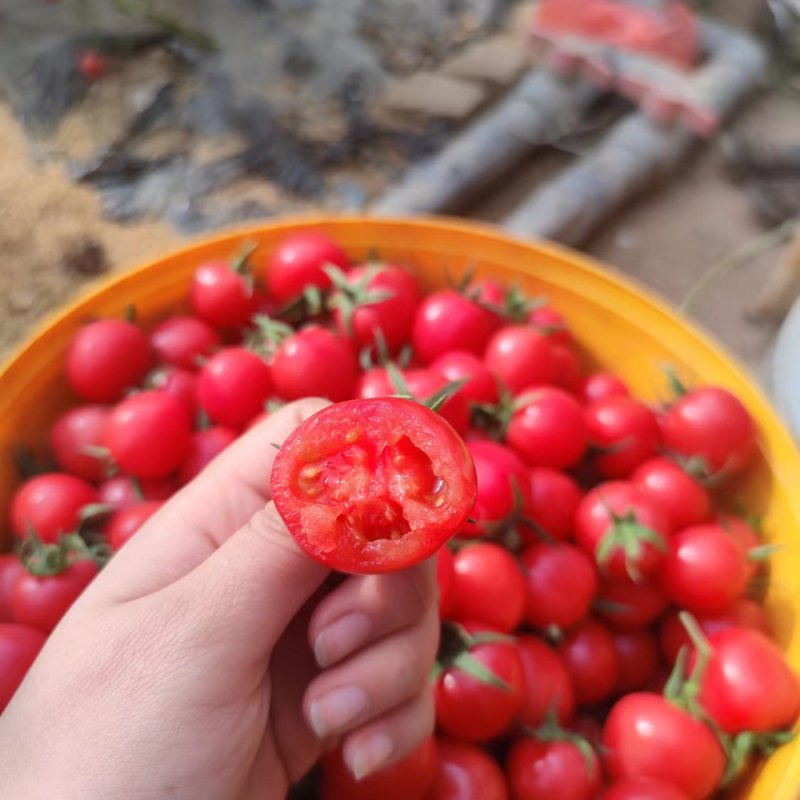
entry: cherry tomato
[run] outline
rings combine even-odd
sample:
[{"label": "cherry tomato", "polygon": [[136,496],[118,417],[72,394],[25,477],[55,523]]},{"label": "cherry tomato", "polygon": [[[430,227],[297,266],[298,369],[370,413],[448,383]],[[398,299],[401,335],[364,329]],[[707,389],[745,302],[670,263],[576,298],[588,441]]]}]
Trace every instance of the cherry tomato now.
[{"label": "cherry tomato", "polygon": [[507,784],[502,770],[492,757],[481,748],[473,744],[450,739],[439,739],[438,744],[438,762],[436,776],[431,789],[424,800],[508,800],[509,796]]},{"label": "cherry tomato", "polygon": [[522,738],[513,743],[507,759],[507,772],[513,800],[594,800],[599,792],[601,783],[600,765],[593,750],[584,751],[569,740],[542,741]]},{"label": "cherry tomato", "polygon": [[127,475],[119,475],[105,481],[98,489],[99,502],[109,505],[116,511],[132,506],[144,501],[165,500],[177,491],[178,486],[175,480],[170,477],[153,480],[143,480],[139,481]]},{"label": "cherry tomato", "polygon": [[110,412],[107,407],[96,405],[83,405],[71,409],[63,414],[55,423],[50,434],[51,449],[58,465],[62,470],[88,481],[99,481],[106,477],[109,467],[108,460],[101,455],[105,442],[105,434]]},{"label": "cherry tomato", "polygon": [[198,406],[198,378],[194,373],[187,370],[175,367],[165,367],[158,369],[151,373],[148,379],[148,388],[157,389],[171,395],[180,401],[186,410],[190,420],[194,419]]},{"label": "cherry tomato", "polygon": [[494,375],[515,395],[525,389],[550,384],[553,378],[553,361],[552,352],[547,339],[530,326],[505,326],[495,334],[487,344],[484,358],[485,362]]},{"label": "cherry tomato", "polygon": [[531,310],[528,319],[529,323],[552,342],[562,346],[569,346],[572,341],[568,326],[563,316],[550,305],[541,305]]},{"label": "cherry tomato", "polygon": [[626,693],[642,689],[646,687],[659,667],[660,657],[659,647],[655,637],[647,628],[626,632],[617,632],[613,634],[614,642],[619,668],[619,675],[617,687],[619,692]]},{"label": "cherry tomato", "polygon": [[189,316],[172,316],[157,326],[150,335],[150,342],[159,360],[164,363],[186,370],[196,370],[202,365],[202,361],[211,355],[212,351],[221,346],[220,337],[211,325],[198,318]]},{"label": "cherry tomato", "polygon": [[588,704],[600,702],[610,696],[616,689],[619,679],[619,664],[612,634],[607,627],[593,619],[587,619],[568,632],[558,648],[560,654],[572,681],[577,701]]},{"label": "cherry tomato", "polygon": [[390,353],[398,352],[410,338],[417,306],[420,300],[420,289],[412,273],[401,267],[388,264],[366,264],[352,268],[346,278],[346,289],[341,288],[334,292],[329,301],[334,310],[334,320],[339,331],[345,336],[352,337],[359,347],[374,345],[379,330]]},{"label": "cherry tomato", "polygon": [[667,608],[670,603],[657,581],[650,582],[644,581],[637,583],[626,577],[601,580],[597,594],[596,613],[609,625],[617,631],[630,631],[644,627],[655,621]]},{"label": "cherry tomato", "polygon": [[615,704],[606,720],[602,742],[606,771],[614,779],[652,778],[676,786],[692,800],[701,800],[710,796],[722,779],[725,767],[725,755],[715,736],[707,726],[659,695],[647,693],[632,693],[623,697]]},{"label": "cherry tomato", "polygon": [[645,496],[632,482],[612,481],[601,484],[584,496],[578,507],[575,518],[575,537],[578,544],[586,553],[596,558],[602,572],[609,577],[638,577],[652,574],[662,561],[668,545],[670,530],[667,519],[660,506]]},{"label": "cherry tomato", "polygon": [[399,761],[378,772],[368,776],[361,781],[357,781],[343,761],[340,750],[333,751],[322,758],[321,800],[411,800],[411,798],[424,798],[435,781],[438,763],[437,758],[438,749],[436,740],[432,737],[427,737],[416,749]]},{"label": "cherry tomato", "polygon": [[521,621],[526,602],[526,582],[522,570],[512,555],[499,545],[489,542],[470,545],[459,551],[454,558],[453,598],[450,609],[451,617],[456,620],[484,623],[504,632],[511,632]]},{"label": "cherry tomato", "polygon": [[99,502],[97,491],[85,481],[72,475],[61,473],[44,473],[29,479],[18,488],[12,498],[10,515],[13,532],[17,537],[26,538],[32,529],[44,543],[56,542],[60,534],[73,532],[79,527],[81,520],[81,512],[85,507]]},{"label": "cherry tomato", "polygon": [[589,611],[596,592],[598,583],[597,572],[592,560],[578,548],[566,543],[556,543],[539,542],[530,545],[522,552],[521,560],[527,574],[527,599],[525,618],[529,625],[544,629],[550,626],[568,628],[580,621]]},{"label": "cherry tomato", "polygon": [[555,539],[566,539],[572,534],[575,513],[581,498],[581,491],[575,481],[563,472],[547,467],[534,467],[529,471],[530,481],[530,500],[527,511],[527,517],[544,533]]},{"label": "cherry tomato", "polygon": [[233,268],[227,261],[218,260],[201,264],[195,272],[191,288],[191,304],[195,315],[208,324],[220,328],[242,328],[250,321],[255,306],[253,290],[247,276]]},{"label": "cherry tomato", "polygon": [[538,727],[554,712],[559,723],[565,724],[571,721],[575,711],[575,695],[569,674],[562,660],[556,651],[536,636],[523,635],[518,638],[518,648],[523,670],[523,687],[520,707],[516,717],[520,722],[531,727]]},{"label": "cherry tomato", "polygon": [[580,398],[588,405],[613,397],[630,397],[630,391],[624,382],[615,374],[607,372],[597,372],[589,375],[583,380],[579,393]]},{"label": "cherry tomato", "polygon": [[751,552],[763,544],[757,532],[742,518],[731,514],[718,514],[714,521],[722,527],[739,546],[747,561],[749,578],[754,578],[763,565],[762,561],[750,559]]},{"label": "cherry tomato", "polygon": [[103,319],[84,326],[74,335],[67,354],[67,378],[72,389],[80,398],[93,403],[105,403],[117,401],[127,388],[138,385],[152,366],[153,356],[147,336],[133,324],[119,319]]},{"label": "cherry tomato", "polygon": [[462,627],[471,635],[477,637],[477,642],[470,645],[467,650],[471,658],[493,675],[492,681],[471,674],[455,664],[445,665],[436,680],[434,689],[436,706],[436,717],[438,728],[450,736],[469,741],[484,741],[500,734],[511,724],[520,706],[524,683],[523,670],[519,653],[515,643],[508,641],[480,641],[480,633],[499,633],[486,626],[466,624]]},{"label": "cherry tomato", "polygon": [[482,305],[479,300],[474,300],[453,290],[445,290],[429,294],[418,306],[412,332],[412,343],[417,356],[424,364],[429,364],[445,353],[453,351],[467,351],[481,356],[489,339],[502,324],[498,314]]},{"label": "cherry tomato", "polygon": [[608,478],[627,478],[642,463],[655,455],[660,444],[661,432],[655,415],[646,405],[627,397],[611,397],[589,404],[585,413],[590,445],[595,449],[595,465],[602,476]]},{"label": "cherry tomato", "polygon": [[[406,384],[413,397],[421,401],[425,401],[447,386],[448,381],[439,373],[432,369],[416,369],[406,371],[403,376]],[[469,406],[466,398],[461,392],[457,392],[448,398],[439,409],[439,413],[454,427],[459,434],[464,434],[469,426]]]},{"label": "cherry tomato", "polygon": [[220,426],[216,426],[193,432],[190,446],[187,454],[180,466],[178,472],[178,479],[181,484],[187,483],[197,475],[221,452],[236,440],[238,435],[235,430]]},{"label": "cherry tomato", "polygon": [[317,326],[312,326],[299,331],[285,340],[275,353],[271,366],[272,377],[277,394],[284,400],[293,400],[305,397],[325,397],[335,402],[350,398],[354,391],[358,366],[351,342],[332,332]]},{"label": "cherry tomato", "polygon": [[758,631],[731,627],[713,632],[708,638],[711,649],[711,656],[700,679],[700,702],[704,710],[726,733],[735,734],[746,731],[763,732],[789,728],[794,724],[800,714],[800,683],[775,643]]},{"label": "cherry tomato", "polygon": [[92,82],[100,79],[104,77],[108,68],[108,63],[106,58],[95,50],[84,50],[79,56],[77,65],[79,73],[88,81]]},{"label": "cherry tomato", "polygon": [[352,400],[327,407],[303,423],[290,435],[275,458],[271,481],[272,497],[291,534],[307,554],[332,568],[349,572],[381,572],[403,568],[429,557],[466,522],[476,496],[476,473],[466,448],[450,425],[440,416],[415,401],[399,398],[381,398],[372,400]]},{"label": "cherry tomato", "polygon": [[266,283],[269,295],[279,304],[285,304],[302,294],[307,288],[316,287],[323,290],[331,287],[331,279],[325,271],[326,266],[331,265],[347,272],[350,267],[349,260],[341,248],[326,235],[320,232],[308,230],[293,235],[279,243],[273,252],[267,264]]},{"label": "cherry tomato", "polygon": [[667,458],[657,457],[644,462],[636,469],[631,478],[632,483],[638,487],[643,494],[658,503],[666,515],[673,531],[705,522],[711,514],[711,501],[708,491],[676,464]]},{"label": "cherry tomato", "polygon": [[738,472],[747,465],[755,451],[756,441],[756,429],[752,418],[739,399],[721,387],[705,386],[691,391],[677,400],[663,417],[661,424],[664,442],[667,451],[688,459],[699,459],[708,475],[730,475]]},{"label": "cherry tomato", "polygon": [[273,391],[273,385],[270,368],[258,355],[242,348],[234,347],[224,349],[212,357],[201,370],[198,382],[198,397],[201,406],[215,423],[238,430],[242,429],[263,410],[265,403]]},{"label": "cherry tomato", "polygon": [[[764,607],[752,600],[740,598],[721,614],[711,615],[696,615],[695,618],[701,629],[707,637],[716,632],[733,627],[750,629],[761,633],[768,637],[771,635],[770,624]],[[693,646],[690,638],[676,611],[669,614],[662,620],[659,630],[659,638],[662,651],[670,663],[674,662],[681,648],[686,647],[692,650]]]},{"label": "cherry tomato", "polygon": [[689,800],[688,795],[673,785],[665,782],[644,778],[636,778],[620,781],[612,785],[602,796],[602,800]]},{"label": "cherry tomato", "polygon": [[587,437],[583,411],[580,405],[572,396],[560,389],[548,387],[522,393],[514,403],[518,409],[512,417],[507,430],[507,442],[529,465],[563,469],[573,466],[581,459],[586,449]]},{"label": "cherry tomato", "polygon": [[61,573],[40,577],[26,571],[18,577],[12,592],[12,614],[15,621],[21,624],[36,628],[49,634],[98,572],[97,564],[91,559],[84,558],[69,564]]},{"label": "cherry tomato", "polygon": [[513,513],[523,513],[529,504],[529,479],[524,465],[515,453],[502,445],[491,441],[469,441],[467,448],[473,460],[477,476],[477,497],[470,516],[475,521],[465,524],[462,536],[468,537],[479,536],[490,532]]},{"label": "cherry tomato", "polygon": [[8,622],[12,620],[11,599],[14,584],[21,573],[26,571],[24,566],[16,555],[12,554],[0,554],[0,623],[4,622]]},{"label": "cherry tomato", "polygon": [[18,624],[0,624],[0,715],[4,711],[36,658],[46,639],[45,635],[37,629]]},{"label": "cherry tomato", "polygon": [[449,619],[454,600],[453,591],[454,577],[453,554],[449,547],[446,545],[438,549],[437,558],[436,578],[439,592],[439,614],[442,619]]},{"label": "cherry tomato", "polygon": [[191,426],[189,416],[183,404],[173,396],[161,391],[145,391],[120,402],[114,409],[108,424],[106,442],[114,462],[127,472],[141,478],[155,479],[165,477],[179,466],[189,450],[191,439]]},{"label": "cherry tomato", "polygon": [[663,562],[661,570],[661,583],[668,597],[674,602],[695,613],[715,614],[723,612],[744,593],[750,574],[749,564],[738,543],[719,525],[708,524],[687,528],[672,537],[668,553]]},{"label": "cherry tomato", "polygon": [[375,367],[364,372],[358,377],[354,393],[355,397],[362,399],[371,399],[379,397],[388,397],[399,393],[394,386],[387,370],[383,367]]},{"label": "cherry tomato", "polygon": [[552,376],[553,384],[564,389],[574,395],[579,394],[582,384],[580,364],[576,355],[570,347],[551,342],[551,351],[553,371]]},{"label": "cherry tomato", "polygon": [[145,501],[115,512],[111,517],[106,527],[106,534],[110,547],[115,551],[119,550],[141,527],[151,517],[163,506],[163,501]]},{"label": "cherry tomato", "polygon": [[431,368],[437,372],[449,382],[453,382],[463,380],[467,381],[458,392],[464,396],[468,403],[487,404],[496,404],[499,400],[497,381],[491,372],[481,359],[473,353],[465,351],[451,351],[440,356],[431,364]]}]

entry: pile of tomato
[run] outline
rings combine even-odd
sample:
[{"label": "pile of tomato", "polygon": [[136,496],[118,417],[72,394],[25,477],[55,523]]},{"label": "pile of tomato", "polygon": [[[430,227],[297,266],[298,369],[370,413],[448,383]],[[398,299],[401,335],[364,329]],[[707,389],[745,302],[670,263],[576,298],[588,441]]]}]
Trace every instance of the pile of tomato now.
[{"label": "pile of tomato", "polygon": [[470,277],[425,295],[410,265],[381,262],[377,257],[356,264],[326,235],[309,230],[288,238],[267,254],[245,247],[239,257],[197,265],[188,300],[191,313],[177,314],[146,330],[129,319],[101,319],[83,326],[68,347],[65,368],[76,402],[50,429],[50,464],[33,464],[12,500],[8,522],[18,547],[0,560],[0,710],[7,704],[49,632],[98,571],[160,506],[238,437],[284,402],[315,395],[339,401],[403,395],[435,404],[477,478],[476,496],[466,521],[437,555],[442,631],[439,659],[432,678],[436,704],[436,733],[400,763],[357,784],[334,752],[318,770],[322,798],[525,800],[701,800],[741,780],[754,761],[787,741],[800,711],[800,684],[772,639],[761,599],[770,576],[757,519],[745,517],[726,487],[747,469],[757,449],[757,428],[743,404],[723,387],[672,385],[671,397],[654,407],[632,396],[623,379],[609,372],[588,372],[563,316],[545,300],[524,297],[517,289]]}]

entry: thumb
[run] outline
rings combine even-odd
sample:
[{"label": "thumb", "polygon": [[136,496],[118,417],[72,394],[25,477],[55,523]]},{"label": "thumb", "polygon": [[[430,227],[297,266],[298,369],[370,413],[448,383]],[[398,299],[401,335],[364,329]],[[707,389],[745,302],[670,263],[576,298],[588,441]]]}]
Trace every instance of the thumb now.
[{"label": "thumb", "polygon": [[210,636],[215,643],[233,640],[241,657],[261,658],[269,654],[292,619],[325,580],[330,570],[305,556],[288,532],[274,504],[270,501],[195,570],[171,587],[181,593],[183,602],[202,603],[205,609],[214,609],[203,622],[203,637]]}]

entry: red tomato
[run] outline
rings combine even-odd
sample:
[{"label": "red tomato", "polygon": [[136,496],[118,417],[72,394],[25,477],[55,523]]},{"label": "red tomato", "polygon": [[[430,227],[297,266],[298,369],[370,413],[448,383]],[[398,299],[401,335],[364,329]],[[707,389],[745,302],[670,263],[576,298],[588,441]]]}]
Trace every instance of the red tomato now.
[{"label": "red tomato", "polygon": [[387,370],[382,367],[376,367],[363,372],[358,378],[354,392],[355,397],[362,399],[371,399],[379,397],[386,397],[398,394],[397,390],[393,385]]},{"label": "red tomato", "polygon": [[494,375],[515,395],[525,389],[550,384],[553,378],[553,358],[551,348],[546,338],[529,325],[505,326],[495,334],[487,344],[484,358],[485,362]]},{"label": "red tomato", "polygon": [[[491,641],[472,644],[468,649],[469,655],[485,669],[492,673],[499,685],[476,676],[453,664],[444,666],[435,683],[436,718],[439,729],[451,736],[468,741],[481,741],[493,738],[505,731],[514,718],[520,706],[524,683],[523,670],[519,653],[515,643],[508,641]],[[469,624],[462,626],[473,636],[483,633],[498,633],[485,626]]]},{"label": "red tomato", "polygon": [[438,763],[436,776],[431,789],[424,800],[509,800],[508,788],[502,769],[488,753],[476,745],[451,739],[439,739],[438,744]]},{"label": "red tomato", "polygon": [[742,518],[731,514],[718,514],[714,521],[724,529],[739,546],[747,561],[749,578],[755,577],[764,562],[750,559],[750,553],[763,544],[757,532]]},{"label": "red tomato", "polygon": [[163,501],[146,501],[116,512],[112,515],[106,527],[106,534],[110,547],[115,551],[119,550],[141,527],[151,517],[163,506]]},{"label": "red tomato", "polygon": [[583,410],[575,398],[560,389],[548,387],[520,394],[514,405],[518,408],[512,417],[507,430],[507,442],[529,465],[563,469],[573,466],[581,459],[586,449],[587,439]]},{"label": "red tomato", "polygon": [[711,649],[711,656],[701,677],[699,700],[704,710],[726,733],[735,734],[746,731],[763,732],[791,728],[800,714],[800,683],[776,644],[758,631],[732,627],[711,634],[708,638]]},{"label": "red tomato", "polygon": [[153,358],[148,337],[132,323],[116,319],[103,319],[84,326],[74,335],[68,351],[66,367],[69,384],[78,396],[87,401],[95,403],[105,403],[117,401],[127,388],[138,385],[152,366]]},{"label": "red tomato", "polygon": [[629,397],[611,397],[589,404],[585,413],[590,445],[595,449],[595,464],[600,474],[606,478],[627,478],[642,463],[655,455],[660,445],[661,433],[655,414],[645,405]]},{"label": "red tomato", "polygon": [[602,800],[689,800],[688,795],[673,785],[665,782],[642,778],[633,779],[620,781],[612,785],[602,796]]},{"label": "red tomato", "polygon": [[639,629],[652,623],[668,608],[669,601],[658,583],[644,581],[636,583],[626,577],[609,580],[601,580],[597,595],[596,613],[615,630],[628,631]]},{"label": "red tomato", "polygon": [[273,390],[273,384],[269,366],[257,355],[243,348],[232,347],[224,349],[212,357],[201,370],[198,382],[198,397],[201,406],[215,423],[238,430],[245,428],[263,409]]},{"label": "red tomato", "polygon": [[613,633],[614,643],[619,667],[618,692],[627,693],[645,688],[656,673],[660,663],[660,651],[655,637],[648,629],[641,629],[633,631]]},{"label": "red tomato", "polygon": [[587,404],[592,404],[613,397],[630,397],[630,391],[624,382],[615,374],[607,372],[597,372],[589,375],[584,379],[579,394],[581,399]]},{"label": "red tomato", "polygon": [[221,426],[217,426],[197,431],[193,434],[189,450],[179,468],[178,477],[181,484],[187,483],[200,473],[216,456],[236,440],[238,435],[235,430]]},{"label": "red tomato", "polygon": [[699,459],[707,474],[711,475],[736,473],[746,466],[755,450],[756,442],[756,429],[753,419],[740,400],[722,387],[706,386],[691,391],[677,400],[663,417],[661,425],[666,450],[688,459]]},{"label": "red tomato", "polygon": [[596,754],[590,749],[585,752],[569,740],[541,741],[531,739],[516,739],[509,753],[506,767],[513,800],[594,800],[599,792],[601,784],[600,766]]},{"label": "red tomato", "polygon": [[98,502],[98,492],[85,481],[75,476],[62,473],[46,473],[30,478],[17,489],[12,498],[10,511],[12,530],[17,537],[26,538],[32,529],[44,543],[53,543],[57,541],[60,534],[73,532],[79,527],[82,510],[87,506]]},{"label": "red tomato", "polygon": [[548,337],[551,342],[563,346],[569,346],[571,342],[571,337],[568,326],[563,316],[550,305],[541,305],[531,310],[527,321],[542,334]]},{"label": "red tomato", "polygon": [[707,524],[687,528],[672,537],[669,552],[663,562],[661,570],[661,581],[665,592],[672,601],[695,613],[715,614],[723,612],[744,593],[750,574],[749,564],[740,547],[720,525]]},{"label": "red tomato", "polygon": [[424,364],[430,364],[440,356],[451,351],[465,351],[481,355],[489,339],[502,323],[498,314],[475,301],[452,290],[442,290],[428,295],[418,306],[412,332],[412,343],[417,356]]},{"label": "red tomato", "polygon": [[711,795],[723,777],[725,766],[725,754],[710,728],[658,695],[647,693],[633,693],[622,698],[615,704],[606,720],[602,741],[606,771],[614,779],[652,778],[676,786],[693,800],[701,800]]},{"label": "red tomato", "polygon": [[484,542],[468,546],[458,552],[454,558],[453,598],[450,609],[451,617],[456,620],[484,623],[504,632],[511,632],[521,621],[526,602],[526,582],[522,570],[512,555],[499,545],[489,542]]},{"label": "red tomato", "polygon": [[491,372],[481,359],[473,353],[462,351],[451,351],[440,356],[431,364],[431,368],[438,373],[449,382],[453,382],[463,380],[467,381],[458,392],[464,396],[468,403],[487,404],[496,404],[499,400],[497,381]]},{"label": "red tomato", "polygon": [[106,481],[98,487],[99,502],[112,506],[114,510],[120,510],[147,500],[166,500],[177,491],[177,484],[172,477],[154,480],[145,480],[139,481],[127,475],[119,475]]},{"label": "red tomato", "polygon": [[[770,624],[764,607],[754,601],[744,598],[739,598],[724,612],[717,615],[696,615],[695,618],[704,634],[708,637],[713,633],[732,627],[750,629],[761,633],[768,637],[771,635]],[[673,663],[682,647],[693,649],[691,640],[676,611],[670,613],[662,620],[659,630],[659,636],[662,651],[669,662]]]},{"label": "red tomato", "polygon": [[191,288],[191,303],[194,314],[205,322],[219,328],[240,328],[245,326],[250,320],[255,308],[254,296],[252,286],[247,276],[236,270],[226,261],[218,260],[208,262],[199,266],[195,272]]},{"label": "red tomato", "polygon": [[95,81],[100,79],[105,76],[108,68],[108,63],[106,58],[95,50],[86,50],[79,54],[78,63],[78,70],[83,77],[88,81]]},{"label": "red tomato", "polygon": [[636,469],[631,478],[632,483],[638,487],[642,493],[659,504],[666,515],[673,530],[677,530],[704,522],[708,519],[711,513],[711,500],[708,491],[676,464],[667,458],[657,457],[644,462]]},{"label": "red tomato", "polygon": [[0,624],[0,715],[4,711],[36,658],[46,638],[42,632],[34,628],[18,624]]},{"label": "red tomato", "polygon": [[613,481],[601,484],[585,495],[578,507],[575,518],[575,537],[578,544],[585,552],[595,558],[606,576],[620,578],[652,575],[662,561],[668,545],[670,529],[666,516],[660,507],[630,482]]},{"label": "red tomato", "polygon": [[531,727],[538,727],[555,711],[556,718],[561,725],[571,721],[575,711],[575,695],[569,674],[562,660],[555,650],[535,636],[523,635],[518,638],[518,648],[523,670],[524,681],[520,708],[516,716],[520,722]]},{"label": "red tomato", "polygon": [[370,400],[354,400],[327,407],[303,423],[290,435],[275,458],[271,481],[272,497],[291,534],[307,554],[332,568],[349,572],[381,572],[400,569],[429,557],[464,524],[472,508],[476,493],[475,471],[466,448],[450,425],[442,417],[416,402],[396,397]]},{"label": "red tomato", "polygon": [[546,542],[538,542],[528,546],[522,553],[521,559],[527,573],[527,601],[524,620],[531,626],[544,629],[553,626],[568,628],[580,621],[588,612],[594,599],[598,583],[597,573],[593,561],[578,548],[566,543],[551,544]]},{"label": "red tomato", "polygon": [[334,320],[339,331],[345,336],[352,337],[359,347],[371,346],[375,341],[379,330],[390,353],[396,353],[409,340],[417,306],[420,300],[420,290],[414,275],[404,268],[388,264],[366,264],[353,268],[348,274],[346,280],[347,290],[340,288],[332,294],[329,303],[334,309]]},{"label": "red tomato", "polygon": [[194,373],[187,370],[175,367],[167,367],[158,369],[151,373],[148,379],[149,388],[163,391],[179,400],[186,410],[190,420],[194,420],[198,406],[198,378]]},{"label": "red tomato", "polygon": [[114,409],[108,424],[106,442],[114,462],[123,470],[138,477],[152,479],[165,477],[179,466],[189,449],[191,438],[191,425],[189,416],[183,404],[173,396],[161,391],[145,391],[120,402]]},{"label": "red tomato", "polygon": [[547,467],[534,467],[529,471],[530,481],[530,501],[526,516],[543,532],[555,539],[566,539],[572,534],[575,513],[581,498],[581,492],[576,482],[563,472]]},{"label": "red tomato", "polygon": [[449,547],[446,545],[439,549],[437,556],[437,562],[436,575],[439,594],[439,614],[442,619],[449,619],[454,600],[453,591],[454,577],[453,554]]},{"label": "red tomato", "polygon": [[339,246],[323,233],[308,230],[293,235],[279,243],[273,252],[267,264],[266,282],[269,295],[280,304],[285,304],[300,295],[308,288],[328,289],[331,285],[331,281],[324,268],[329,264],[346,272],[350,266],[348,258]]},{"label": "red tomato", "polygon": [[437,741],[432,737],[428,737],[414,750],[401,760],[379,772],[368,776],[361,781],[357,781],[343,761],[340,749],[330,753],[322,758],[322,773],[321,800],[411,800],[411,798],[424,798],[434,782],[437,769]]},{"label": "red tomato", "polygon": [[12,614],[15,621],[21,624],[36,628],[49,634],[98,572],[97,564],[91,559],[85,558],[68,565],[63,571],[57,574],[40,577],[26,571],[18,577],[12,592]]},{"label": "red tomato", "polygon": [[609,697],[617,688],[619,677],[619,664],[612,634],[605,626],[593,619],[588,619],[569,631],[559,646],[559,652],[570,675],[578,702],[588,704],[599,702]]},{"label": "red tomato", "polygon": [[63,414],[55,423],[50,434],[51,449],[58,465],[61,469],[88,481],[99,481],[106,477],[109,466],[108,461],[95,448],[103,448],[105,443],[105,434],[110,412],[108,408],[97,405],[83,405],[71,409]]},{"label": "red tomato", "polygon": [[[413,397],[421,401],[427,400],[446,387],[448,381],[439,373],[432,369],[416,369],[405,372],[404,377],[405,382]],[[454,427],[459,434],[464,434],[469,426],[469,406],[466,398],[461,392],[457,392],[448,398],[439,409],[439,413]]]},{"label": "red tomato", "polygon": [[529,503],[529,479],[524,465],[515,453],[502,445],[491,441],[469,441],[467,448],[473,460],[477,476],[477,497],[470,515],[474,522],[466,524],[463,535],[469,537],[490,533],[498,524],[505,520],[513,513],[524,512]]},{"label": "red tomato", "polygon": [[358,367],[351,341],[318,326],[310,326],[288,337],[276,351],[271,366],[272,376],[277,394],[284,400],[293,400],[308,397],[325,397],[335,402],[350,398],[354,392]]},{"label": "red tomato", "polygon": [[14,585],[19,575],[26,571],[24,566],[16,555],[12,554],[2,554],[0,557],[0,623],[12,621],[11,600]]},{"label": "red tomato", "polygon": [[202,361],[221,345],[220,337],[211,325],[195,317],[187,316],[172,316],[157,326],[150,335],[150,342],[159,360],[164,363],[187,370],[196,370],[202,365]]},{"label": "red tomato", "polygon": [[568,346],[551,343],[551,351],[553,370],[553,383],[574,395],[579,394],[582,384],[581,368],[577,356]]}]

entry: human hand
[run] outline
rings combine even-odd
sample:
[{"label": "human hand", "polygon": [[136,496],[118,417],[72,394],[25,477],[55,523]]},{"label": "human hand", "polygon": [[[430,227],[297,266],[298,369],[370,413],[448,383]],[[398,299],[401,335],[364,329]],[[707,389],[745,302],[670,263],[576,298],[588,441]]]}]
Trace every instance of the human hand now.
[{"label": "human hand", "polygon": [[343,737],[344,759],[362,777],[405,755],[433,728],[433,706],[427,680],[438,638],[434,572],[429,562],[403,572],[378,576],[352,576],[330,589],[327,570],[300,553],[269,499],[268,486],[275,448],[301,421],[326,405],[322,400],[306,400],[284,407],[239,440],[149,520],[80,597],[51,636],[19,691],[0,719],[0,796],[17,800],[106,798],[281,799],[327,747]]}]

